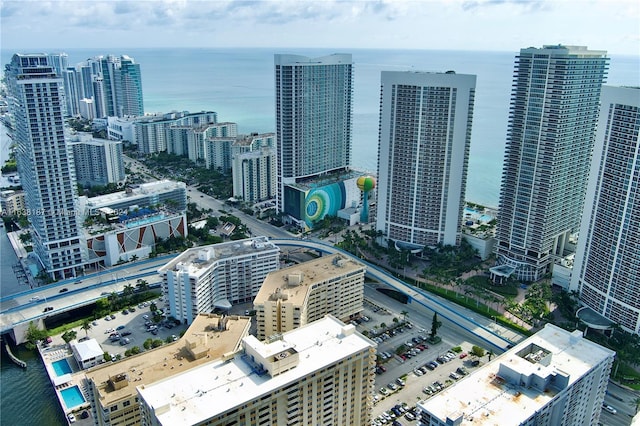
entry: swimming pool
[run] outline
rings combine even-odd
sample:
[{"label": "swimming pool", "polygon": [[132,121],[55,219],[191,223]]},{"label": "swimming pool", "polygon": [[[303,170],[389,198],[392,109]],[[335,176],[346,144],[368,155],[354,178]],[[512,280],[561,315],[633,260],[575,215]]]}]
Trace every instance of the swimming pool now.
[{"label": "swimming pool", "polygon": [[67,374],[71,374],[72,370],[66,359],[61,359],[63,360],[59,360],[52,363],[52,366],[56,374],[56,376],[61,376]]},{"label": "swimming pool", "polygon": [[165,214],[159,214],[157,215],[137,220],[131,221],[126,223],[126,228],[131,228],[148,224],[156,222],[161,220],[165,218]]},{"label": "swimming pool", "polygon": [[490,222],[490,221],[494,219],[494,216],[488,214],[480,213],[479,211],[465,207],[464,209],[465,217],[465,221],[469,219],[476,220],[478,220],[484,223]]},{"label": "swimming pool", "polygon": [[77,385],[66,389],[61,390],[60,393],[68,410],[71,409],[82,404],[86,402],[86,401]]}]

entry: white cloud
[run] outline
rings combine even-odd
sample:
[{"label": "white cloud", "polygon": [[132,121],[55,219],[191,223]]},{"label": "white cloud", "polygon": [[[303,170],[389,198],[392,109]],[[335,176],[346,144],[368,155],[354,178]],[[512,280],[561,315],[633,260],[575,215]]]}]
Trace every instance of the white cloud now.
[{"label": "white cloud", "polygon": [[165,47],[182,46],[205,47],[263,46],[284,47],[339,47],[514,50],[524,46],[554,43],[582,44],[615,52],[638,53],[640,44],[638,23],[640,6],[636,0],[383,0],[274,0],[252,1],[164,0],[113,1],[12,1],[0,1],[1,44],[3,48],[140,47]]}]

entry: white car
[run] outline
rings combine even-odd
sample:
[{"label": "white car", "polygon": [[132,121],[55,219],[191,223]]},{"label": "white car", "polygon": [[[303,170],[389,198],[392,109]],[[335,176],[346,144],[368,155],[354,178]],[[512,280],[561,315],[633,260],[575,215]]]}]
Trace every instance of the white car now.
[{"label": "white car", "polygon": [[612,414],[616,414],[617,412],[617,410],[613,407],[609,405],[605,404],[603,404],[602,408]]},{"label": "white car", "polygon": [[74,423],[76,420],[76,418],[74,414],[73,413],[69,413],[67,416],[69,421],[69,423]]}]

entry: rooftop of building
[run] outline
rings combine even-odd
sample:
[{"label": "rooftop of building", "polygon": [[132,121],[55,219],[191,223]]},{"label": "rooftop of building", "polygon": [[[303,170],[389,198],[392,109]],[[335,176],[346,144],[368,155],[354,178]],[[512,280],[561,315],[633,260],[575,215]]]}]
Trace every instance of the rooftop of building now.
[{"label": "rooftop of building", "polygon": [[182,271],[186,272],[191,276],[198,277],[208,270],[209,267],[219,260],[244,256],[265,251],[278,250],[280,249],[267,238],[267,237],[261,236],[247,239],[191,248],[185,251],[157,270],[162,274],[169,271]]},{"label": "rooftop of building", "polygon": [[249,135],[239,135],[236,140],[234,144],[241,146],[250,146],[257,139],[275,138],[275,133],[253,133]]},{"label": "rooftop of building", "polygon": [[275,390],[291,384],[349,356],[376,347],[375,343],[358,333],[352,325],[346,325],[333,317],[327,316],[322,319],[283,334],[281,338],[270,343],[260,342],[252,335],[244,339],[243,344],[247,351],[268,356],[281,354],[293,348],[298,361],[294,367],[274,376],[256,371],[254,364],[240,352],[230,360],[218,360],[150,385],[140,386],[140,393],[145,402],[154,409],[161,424],[184,425],[197,424],[234,408],[245,402],[256,400],[263,396],[268,396]]},{"label": "rooftop of building", "polygon": [[249,317],[233,316],[222,317],[209,314],[199,314],[181,338],[174,342],[113,363],[103,364],[86,371],[86,377],[92,380],[96,385],[99,391],[100,403],[105,407],[110,405],[114,402],[136,393],[136,387],[150,384],[174,375],[178,375],[201,365],[220,358],[239,349],[243,338],[248,334],[251,321]]},{"label": "rooftop of building", "polygon": [[295,183],[286,184],[291,187],[296,188],[302,191],[306,191],[328,185],[345,181],[352,179],[355,179],[365,174],[364,172],[350,169],[344,170],[342,169],[329,172],[322,175],[307,178],[300,180]]},{"label": "rooftop of building", "polygon": [[129,198],[137,197],[141,197],[157,193],[161,193],[178,189],[184,189],[186,192],[186,184],[183,182],[173,181],[167,179],[129,186],[126,190],[103,195],[89,198],[86,199],[86,205],[91,208],[96,208],[109,205],[116,202]]},{"label": "rooftop of building", "polygon": [[274,301],[278,299],[282,299],[295,305],[301,305],[304,301],[308,292],[314,284],[328,281],[336,277],[354,273],[361,270],[363,274],[366,268],[363,264],[339,254],[328,255],[283,269],[271,272],[267,276],[254,300],[254,304],[261,304],[269,300]]},{"label": "rooftop of building", "polygon": [[[593,368],[608,358],[613,357],[614,352],[583,338],[580,331],[570,332],[548,323],[542,330],[493,360],[489,363],[427,401],[418,404],[441,420],[463,418],[461,425],[521,424],[549,402],[560,390],[570,386]],[[540,383],[546,383],[545,389],[539,389]],[[518,383],[513,383],[513,377],[518,377]],[[530,380],[529,385],[522,385],[525,380]]]}]

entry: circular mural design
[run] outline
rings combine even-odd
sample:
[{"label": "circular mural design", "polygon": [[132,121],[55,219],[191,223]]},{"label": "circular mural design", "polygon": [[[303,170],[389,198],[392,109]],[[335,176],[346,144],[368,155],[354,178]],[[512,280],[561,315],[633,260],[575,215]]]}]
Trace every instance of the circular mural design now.
[{"label": "circular mural design", "polygon": [[317,220],[322,219],[329,204],[329,201],[327,197],[327,194],[321,191],[316,191],[311,195],[310,195],[306,201],[306,214],[308,219],[312,222]]}]

